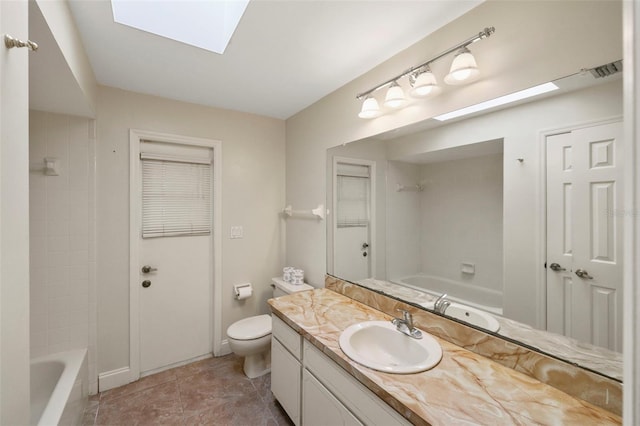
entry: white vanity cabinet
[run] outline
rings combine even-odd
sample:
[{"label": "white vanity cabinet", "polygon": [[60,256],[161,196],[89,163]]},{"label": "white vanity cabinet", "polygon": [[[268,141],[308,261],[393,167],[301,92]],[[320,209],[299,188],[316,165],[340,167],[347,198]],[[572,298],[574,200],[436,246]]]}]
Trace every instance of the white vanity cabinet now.
[{"label": "white vanity cabinet", "polygon": [[273,317],[272,361],[271,374],[272,392],[289,415],[296,426],[381,425],[387,426],[398,425],[410,425],[409,421],[399,414],[316,347],[275,316]]},{"label": "white vanity cabinet", "polygon": [[300,412],[301,404],[301,388],[302,366],[301,362],[302,348],[302,337],[285,323],[273,314],[272,317],[271,365],[271,389],[274,395],[296,426],[301,424]]}]

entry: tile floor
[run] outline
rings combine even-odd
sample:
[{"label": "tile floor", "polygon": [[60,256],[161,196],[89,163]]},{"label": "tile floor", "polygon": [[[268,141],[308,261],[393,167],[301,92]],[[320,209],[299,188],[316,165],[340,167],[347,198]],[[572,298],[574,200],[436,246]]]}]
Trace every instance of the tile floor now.
[{"label": "tile floor", "polygon": [[125,386],[103,392],[91,397],[83,419],[83,426],[104,425],[176,425],[289,426],[293,424],[270,392],[270,374],[254,379],[247,379],[242,370],[242,359],[233,354],[223,357],[207,359],[142,378],[138,381]]}]

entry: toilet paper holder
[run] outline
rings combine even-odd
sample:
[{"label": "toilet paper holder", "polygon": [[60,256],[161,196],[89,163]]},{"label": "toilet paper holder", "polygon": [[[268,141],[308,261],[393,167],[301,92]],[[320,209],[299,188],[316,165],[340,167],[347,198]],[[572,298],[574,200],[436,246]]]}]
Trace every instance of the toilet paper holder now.
[{"label": "toilet paper holder", "polygon": [[250,283],[245,283],[241,284],[238,284],[234,285],[234,293],[235,299],[240,300],[246,299],[252,295],[252,284]]}]

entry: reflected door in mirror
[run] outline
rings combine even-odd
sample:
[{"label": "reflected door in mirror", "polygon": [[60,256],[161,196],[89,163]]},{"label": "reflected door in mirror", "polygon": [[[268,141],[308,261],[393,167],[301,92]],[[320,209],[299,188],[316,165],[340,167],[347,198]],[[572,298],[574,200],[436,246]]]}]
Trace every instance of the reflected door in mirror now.
[{"label": "reflected door in mirror", "polygon": [[371,219],[371,170],[370,165],[341,162],[336,162],[334,181],[335,206],[334,223],[334,273],[338,276],[357,281],[371,276]]},{"label": "reflected door in mirror", "polygon": [[617,351],[622,349],[622,219],[617,213],[621,211],[622,189],[622,161],[621,122],[575,130],[571,132],[547,137],[547,326],[548,330]]}]

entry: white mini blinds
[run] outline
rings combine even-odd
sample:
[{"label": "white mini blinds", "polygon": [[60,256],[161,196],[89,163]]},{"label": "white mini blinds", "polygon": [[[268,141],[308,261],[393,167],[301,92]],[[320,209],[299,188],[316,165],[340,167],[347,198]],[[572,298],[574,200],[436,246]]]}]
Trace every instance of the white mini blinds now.
[{"label": "white mini blinds", "polygon": [[367,227],[369,223],[369,192],[370,188],[369,167],[355,164],[337,163],[337,213],[337,228],[356,227]]},{"label": "white mini blinds", "polygon": [[142,173],[142,238],[189,235],[206,235],[211,233],[212,223],[212,175],[211,150],[197,148],[188,153],[180,152],[151,152],[141,150],[146,146],[152,146],[154,143],[142,143],[140,156]]}]

